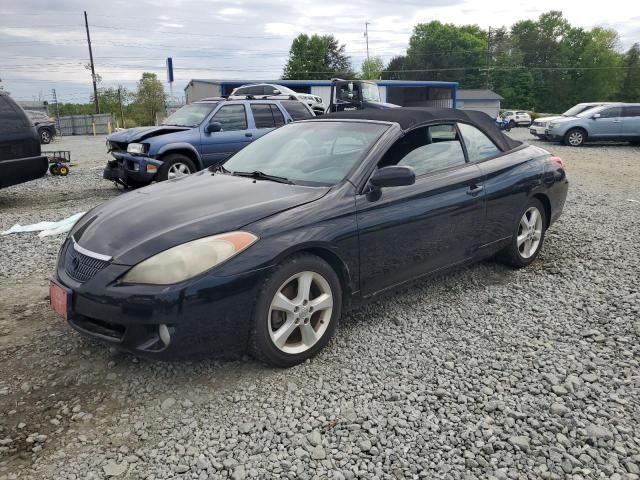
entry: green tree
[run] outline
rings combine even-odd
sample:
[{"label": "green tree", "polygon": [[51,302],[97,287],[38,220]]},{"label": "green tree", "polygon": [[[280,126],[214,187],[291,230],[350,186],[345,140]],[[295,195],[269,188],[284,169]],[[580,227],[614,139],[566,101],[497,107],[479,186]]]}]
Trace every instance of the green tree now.
[{"label": "green tree", "polygon": [[333,35],[312,35],[300,34],[292,42],[287,63],[284,68],[282,79],[301,79],[330,78],[336,76],[347,78],[354,78],[350,59],[345,53],[345,45],[341,45]]},{"label": "green tree", "polygon": [[624,77],[622,83],[622,88],[619,96],[621,100],[629,102],[640,102],[640,43],[635,43],[626,53],[622,62],[624,69]]},{"label": "green tree", "polygon": [[376,56],[364,60],[361,67],[362,71],[360,78],[370,80],[375,80],[379,79],[384,68],[384,64],[381,58]]},{"label": "green tree", "polygon": [[[476,88],[484,85],[484,73],[479,70],[485,66],[487,57],[487,33],[475,25],[468,25],[458,26],[451,24],[444,24],[438,21],[433,21],[428,23],[416,25],[409,41],[409,47],[403,60],[395,58],[388,65],[387,70],[407,70],[402,78],[413,80],[428,80],[457,81],[464,88]],[[397,73],[390,72],[386,77],[397,78]]]},{"label": "green tree", "polygon": [[133,109],[133,116],[137,123],[141,125],[153,125],[155,121],[156,112],[164,111],[165,107],[165,95],[163,86],[155,73],[144,72],[137,85],[137,90],[135,94],[135,100],[132,105]]}]

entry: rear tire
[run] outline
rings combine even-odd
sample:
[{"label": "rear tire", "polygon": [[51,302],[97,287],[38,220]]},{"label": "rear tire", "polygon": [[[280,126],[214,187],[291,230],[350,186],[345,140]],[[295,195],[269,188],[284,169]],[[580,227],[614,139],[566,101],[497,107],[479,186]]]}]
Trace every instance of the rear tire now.
[{"label": "rear tire", "polygon": [[342,290],[340,281],[336,273],[328,263],[315,255],[305,254],[298,254],[280,264],[264,282],[255,305],[249,347],[250,353],[256,358],[272,366],[284,368],[296,365],[317,354],[329,341],[336,331],[342,308]]},{"label": "rear tire", "polygon": [[564,137],[564,144],[573,147],[577,147],[581,146],[585,143],[586,139],[586,134],[584,130],[577,128],[573,128],[566,133]]},{"label": "rear tire", "polygon": [[184,155],[175,153],[177,154],[170,154],[163,158],[163,165],[160,167],[156,176],[157,181],[164,181],[170,179],[176,178],[194,173],[197,171],[196,167],[191,159]]},{"label": "rear tire", "polygon": [[498,259],[502,262],[517,268],[521,268],[527,266],[535,260],[541,251],[544,241],[547,222],[545,209],[541,202],[536,198],[532,198],[528,202],[518,217],[510,242],[498,255]]}]

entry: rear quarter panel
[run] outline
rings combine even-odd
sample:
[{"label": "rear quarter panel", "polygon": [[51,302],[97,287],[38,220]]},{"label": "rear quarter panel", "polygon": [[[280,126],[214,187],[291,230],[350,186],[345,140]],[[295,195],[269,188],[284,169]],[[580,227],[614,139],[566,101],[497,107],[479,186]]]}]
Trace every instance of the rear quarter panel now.
[{"label": "rear quarter panel", "polygon": [[481,232],[482,244],[486,246],[498,243],[511,237],[517,219],[529,199],[537,193],[544,193],[548,188],[543,182],[546,160],[550,154],[544,150],[533,146],[526,146],[507,154],[478,164],[484,176],[486,197],[486,220]]}]

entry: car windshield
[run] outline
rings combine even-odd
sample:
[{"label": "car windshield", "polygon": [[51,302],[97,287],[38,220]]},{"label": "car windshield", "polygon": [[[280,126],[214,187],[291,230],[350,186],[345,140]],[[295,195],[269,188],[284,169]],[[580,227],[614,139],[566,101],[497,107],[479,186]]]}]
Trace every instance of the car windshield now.
[{"label": "car windshield", "polygon": [[596,105],[588,105],[578,104],[568,110],[561,115],[564,116],[568,117],[575,116],[587,110],[589,110],[598,106]]},{"label": "car windshield", "polygon": [[181,108],[167,118],[163,125],[193,127],[199,125],[210,113],[217,104],[218,103],[196,103],[187,105]]},{"label": "car windshield", "polygon": [[255,172],[266,175],[281,177],[297,184],[316,186],[329,186],[340,182],[389,126],[372,123],[365,123],[329,121],[295,123],[277,129],[253,142],[230,158],[224,165],[224,169],[232,173],[238,172],[248,173]]},{"label": "car windshield", "polygon": [[592,115],[602,110],[604,108],[601,106],[593,106],[579,113],[574,115],[574,116],[582,118],[590,117]]}]

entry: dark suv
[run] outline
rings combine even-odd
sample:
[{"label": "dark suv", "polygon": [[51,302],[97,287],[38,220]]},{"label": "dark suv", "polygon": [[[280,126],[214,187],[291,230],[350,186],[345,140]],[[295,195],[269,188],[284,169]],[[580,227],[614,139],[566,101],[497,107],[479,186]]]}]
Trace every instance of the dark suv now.
[{"label": "dark suv", "polygon": [[14,102],[6,92],[0,91],[0,188],[2,188],[36,179],[45,175],[48,167],[48,161],[46,157],[41,155],[40,143],[36,128],[19,105]]}]

